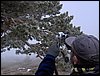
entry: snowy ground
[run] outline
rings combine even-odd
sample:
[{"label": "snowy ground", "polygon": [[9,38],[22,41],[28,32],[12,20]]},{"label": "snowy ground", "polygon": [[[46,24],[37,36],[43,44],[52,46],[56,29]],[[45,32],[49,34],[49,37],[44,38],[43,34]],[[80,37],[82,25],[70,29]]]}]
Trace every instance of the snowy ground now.
[{"label": "snowy ground", "polygon": [[34,75],[35,71],[37,70],[38,66],[41,61],[38,57],[37,59],[32,60],[26,59],[22,61],[18,62],[17,61],[15,62],[11,62],[5,63],[7,62],[1,62],[1,75]]},{"label": "snowy ground", "polygon": [[36,58],[36,55],[34,54],[30,55],[32,56],[24,55],[17,55],[13,52],[15,51],[11,52],[13,51],[8,51],[1,54],[1,75],[30,75],[34,74],[37,69],[39,64],[40,64],[41,60],[40,58]]}]

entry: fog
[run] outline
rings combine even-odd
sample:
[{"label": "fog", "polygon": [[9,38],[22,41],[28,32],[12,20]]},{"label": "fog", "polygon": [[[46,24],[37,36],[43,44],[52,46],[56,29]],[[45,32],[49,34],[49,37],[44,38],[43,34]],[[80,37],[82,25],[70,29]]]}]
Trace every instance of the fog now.
[{"label": "fog", "polygon": [[29,74],[30,75],[35,74],[35,70],[36,71],[39,64],[40,64],[41,60],[40,58],[36,58],[37,54],[32,53],[31,55],[21,54],[17,55],[16,53],[15,55],[15,49],[11,49],[9,52],[8,50],[2,53],[1,54],[1,75],[25,75]]},{"label": "fog", "polygon": [[31,55],[21,54],[17,55],[15,54],[15,50],[13,48],[12,50],[1,53],[1,67],[6,67],[11,65],[14,64],[27,60],[30,60],[34,62],[37,58],[38,59],[37,57],[36,59],[36,54],[32,53]]}]

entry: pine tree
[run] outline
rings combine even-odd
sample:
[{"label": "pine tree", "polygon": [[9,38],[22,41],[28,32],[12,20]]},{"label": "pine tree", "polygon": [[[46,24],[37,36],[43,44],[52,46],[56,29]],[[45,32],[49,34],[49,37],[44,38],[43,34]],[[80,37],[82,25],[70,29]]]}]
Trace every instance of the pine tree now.
[{"label": "pine tree", "polygon": [[[1,1],[1,35],[1,52],[2,52],[6,51],[4,49],[6,46],[9,51],[12,48],[17,48],[20,50],[16,50],[16,54],[20,54],[19,53],[23,54],[27,54],[31,55],[31,53],[37,53],[39,55],[44,55],[44,54],[49,46],[51,45],[51,43],[55,41],[56,37],[59,33],[59,32],[63,32],[64,33],[69,32],[70,35],[75,36],[76,36],[82,33],[80,30],[80,27],[75,27],[71,22],[74,16],[70,16],[68,15],[68,11],[64,13],[61,13],[60,11],[62,8],[62,3],[61,5],[59,1]],[[33,38],[37,40],[37,41],[41,41],[41,43],[31,44],[30,45],[27,41],[30,39],[31,41]],[[26,50],[25,45],[29,46],[28,50],[27,48]]]}]

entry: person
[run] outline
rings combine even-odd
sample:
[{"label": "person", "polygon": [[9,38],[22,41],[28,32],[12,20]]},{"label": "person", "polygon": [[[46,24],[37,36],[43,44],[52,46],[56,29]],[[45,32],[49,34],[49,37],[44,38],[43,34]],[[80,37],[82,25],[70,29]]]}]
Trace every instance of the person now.
[{"label": "person", "polygon": [[[75,70],[72,70],[74,71],[70,74],[73,75],[85,75],[83,74],[90,75],[95,75],[99,74],[99,40],[95,37],[91,35],[82,34],[82,35],[77,36],[79,37],[69,37],[65,39],[65,43],[68,44],[66,45],[71,47],[71,53],[72,51],[71,57],[71,61],[74,67],[78,67],[76,68],[80,71],[79,72],[75,72]],[[53,75],[56,67],[55,66],[55,59],[59,54],[60,51],[58,50],[60,49],[58,44],[57,43],[53,43],[48,49],[48,51],[42,62],[40,64],[35,74],[36,75]],[[84,72],[83,72],[81,68],[84,68],[88,70]],[[91,70],[89,70],[89,68],[94,68]]]}]

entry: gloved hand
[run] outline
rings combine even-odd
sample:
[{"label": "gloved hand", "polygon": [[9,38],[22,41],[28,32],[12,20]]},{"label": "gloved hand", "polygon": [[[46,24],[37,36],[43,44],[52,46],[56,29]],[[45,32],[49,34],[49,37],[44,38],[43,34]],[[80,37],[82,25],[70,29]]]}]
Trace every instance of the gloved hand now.
[{"label": "gloved hand", "polygon": [[54,43],[48,48],[47,53],[48,54],[54,56],[56,58],[59,54],[60,51],[59,47],[59,43],[58,45],[56,41],[55,43]]}]

